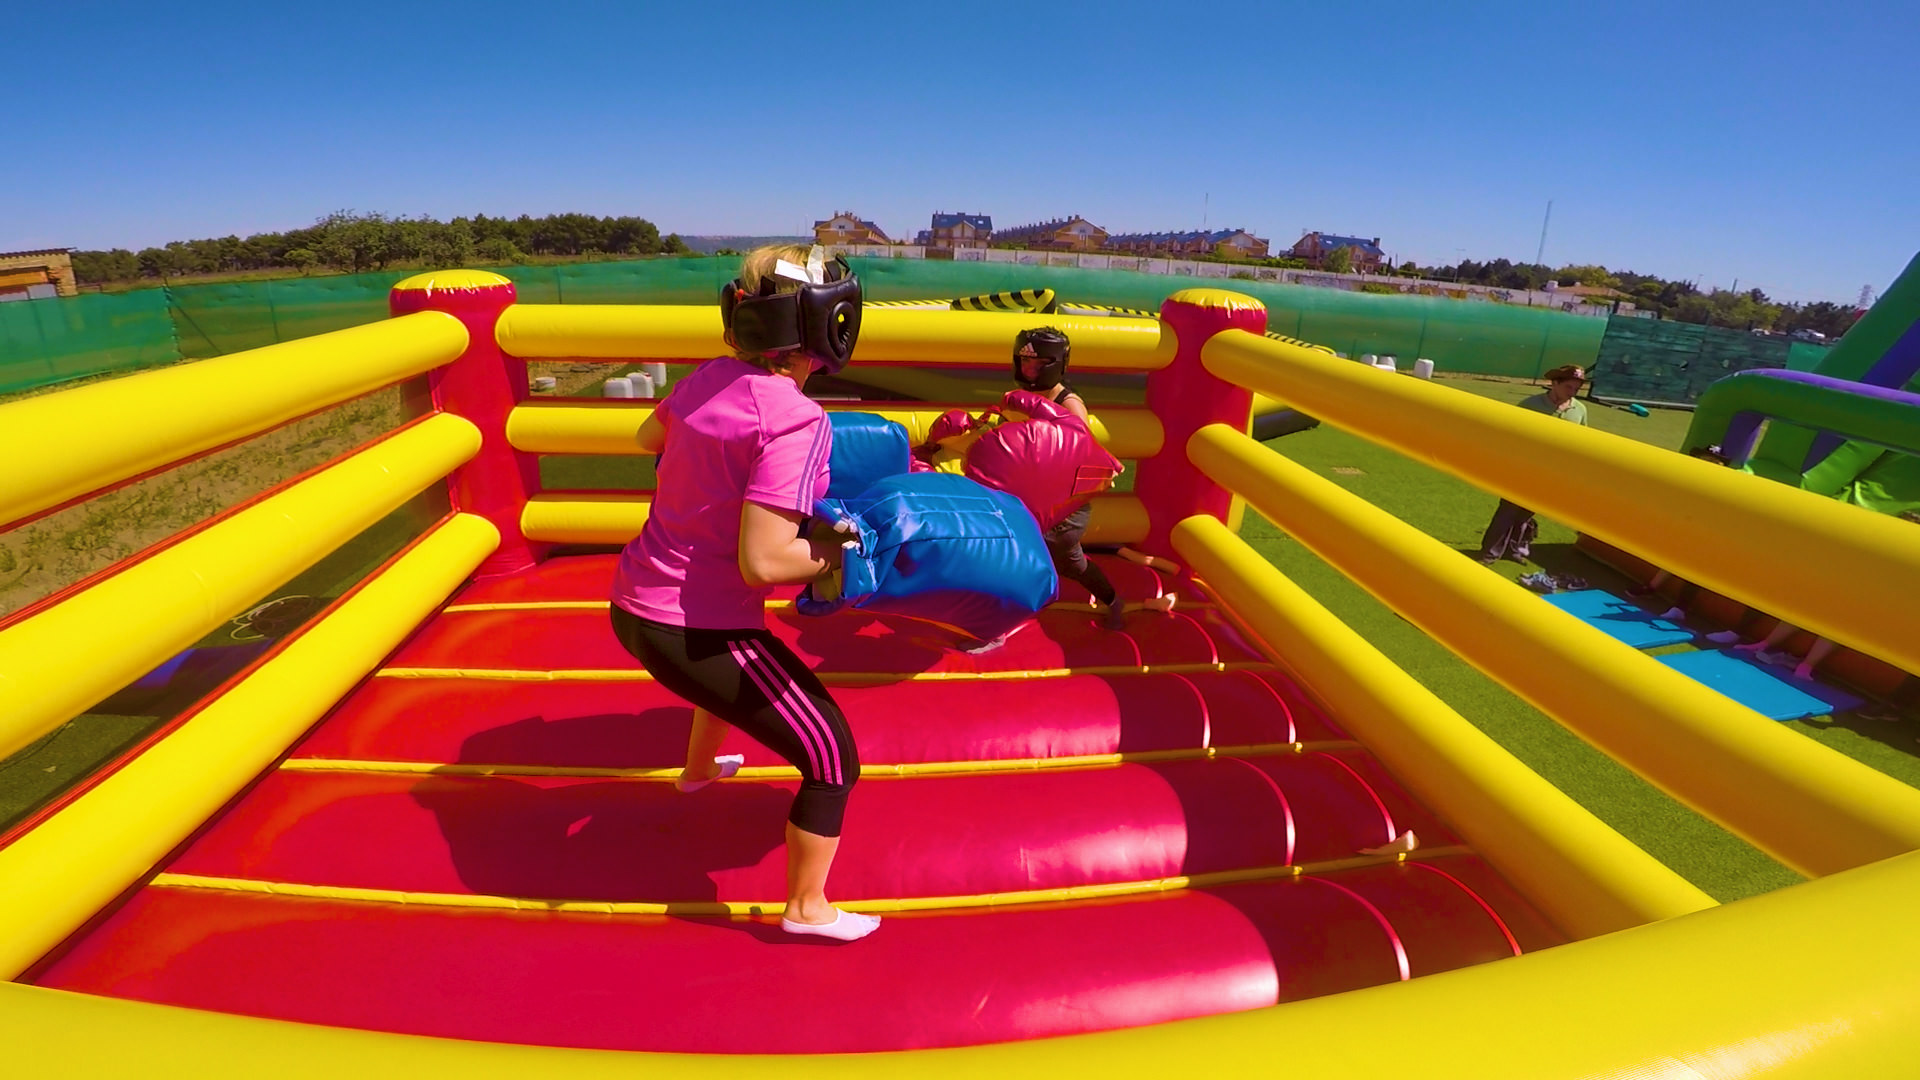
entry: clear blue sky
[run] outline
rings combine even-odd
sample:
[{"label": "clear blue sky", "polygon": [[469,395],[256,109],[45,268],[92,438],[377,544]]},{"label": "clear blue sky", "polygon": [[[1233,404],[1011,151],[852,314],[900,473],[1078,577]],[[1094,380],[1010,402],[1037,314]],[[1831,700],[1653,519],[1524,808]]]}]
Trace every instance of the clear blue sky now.
[{"label": "clear blue sky", "polygon": [[0,135],[0,249],[140,247],[177,239],[297,228],[336,208],[402,214],[634,213],[680,233],[799,233],[836,210],[853,209],[898,237],[925,228],[932,210],[988,212],[1001,227],[1077,213],[1115,232],[1236,225],[1286,246],[1307,229],[1380,237],[1389,254],[1422,262],[1533,257],[1549,199],[1548,263],[1591,262],[1799,300],[1851,301],[1864,283],[1883,289],[1920,247],[1920,25],[1912,0],[1842,4],[1630,3],[1599,6],[1433,3],[986,5],[751,3],[622,4],[80,3],[14,4],[0,31],[0,69],[8,72]]}]

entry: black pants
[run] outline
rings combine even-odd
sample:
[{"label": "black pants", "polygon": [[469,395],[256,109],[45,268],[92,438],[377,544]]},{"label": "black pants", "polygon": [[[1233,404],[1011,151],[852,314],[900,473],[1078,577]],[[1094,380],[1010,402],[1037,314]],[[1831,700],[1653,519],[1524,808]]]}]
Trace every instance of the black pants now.
[{"label": "black pants", "polygon": [[1524,559],[1530,556],[1530,545],[1537,532],[1537,525],[1533,511],[1505,499],[1501,499],[1483,537],[1480,554],[1481,561],[1490,563],[1506,556]]},{"label": "black pants", "polygon": [[1083,505],[1046,532],[1043,537],[1057,573],[1062,579],[1073,581],[1088,589],[1098,603],[1110,607],[1117,601],[1117,591],[1102,570],[1088,559],[1082,547],[1082,540],[1090,518],[1090,505]]},{"label": "black pants", "polygon": [[822,836],[840,836],[847,797],[861,771],[854,740],[845,718],[820,681],[790,649],[763,628],[731,630],[687,628],[645,619],[612,605],[612,628],[624,647],[669,691],[739,728],[798,768],[804,777],[787,819],[798,828]]}]

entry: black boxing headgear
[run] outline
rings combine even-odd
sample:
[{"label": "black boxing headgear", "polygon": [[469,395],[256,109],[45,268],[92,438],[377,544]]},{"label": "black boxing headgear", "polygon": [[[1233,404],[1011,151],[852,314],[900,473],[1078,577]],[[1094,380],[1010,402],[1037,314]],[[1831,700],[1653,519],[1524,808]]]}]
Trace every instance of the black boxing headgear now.
[{"label": "black boxing headgear", "polygon": [[748,294],[737,278],[722,289],[720,304],[723,322],[729,343],[743,352],[765,354],[800,348],[817,361],[820,370],[832,375],[842,369],[850,358],[858,335],[862,310],[862,290],[858,279],[844,259],[837,257],[825,264],[823,284],[802,283],[796,292],[776,293],[776,279],[770,274],[763,276],[757,293]]},{"label": "black boxing headgear", "polygon": [[[1016,337],[1012,362],[1012,375],[1017,384],[1028,391],[1048,391],[1057,386],[1065,377],[1070,354],[1070,342],[1065,334],[1051,326],[1020,331]],[[1041,361],[1036,378],[1028,379],[1022,371],[1022,359],[1037,358]]]}]

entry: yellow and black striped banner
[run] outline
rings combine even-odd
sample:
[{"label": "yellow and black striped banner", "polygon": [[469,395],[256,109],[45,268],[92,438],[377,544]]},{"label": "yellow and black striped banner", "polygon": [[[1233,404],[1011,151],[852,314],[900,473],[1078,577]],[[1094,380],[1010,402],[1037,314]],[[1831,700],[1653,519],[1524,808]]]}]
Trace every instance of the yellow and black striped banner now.
[{"label": "yellow and black striped banner", "polygon": [[1024,289],[957,298],[951,301],[951,308],[957,310],[1051,314],[1056,310],[1056,293],[1050,289]]},{"label": "yellow and black striped banner", "polygon": [[1057,309],[1064,314],[1079,314],[1101,316],[1158,319],[1158,312],[1107,305],[1071,302],[1061,302]]},{"label": "yellow and black striped banner", "polygon": [[1267,331],[1264,336],[1271,339],[1330,355],[1334,355],[1335,351],[1328,347],[1270,331]]}]

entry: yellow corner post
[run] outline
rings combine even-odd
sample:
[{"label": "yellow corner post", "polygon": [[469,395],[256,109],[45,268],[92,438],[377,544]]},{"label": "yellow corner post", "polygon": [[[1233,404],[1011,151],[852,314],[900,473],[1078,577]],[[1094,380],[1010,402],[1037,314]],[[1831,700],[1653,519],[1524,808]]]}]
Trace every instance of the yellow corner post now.
[{"label": "yellow corner post", "polygon": [[1920,792],[1783,727],[1580,621],[1360,498],[1222,424],[1197,432],[1187,450],[1194,460],[1299,541],[1422,630],[1650,782],[1795,868],[1817,876],[1920,848]]}]

